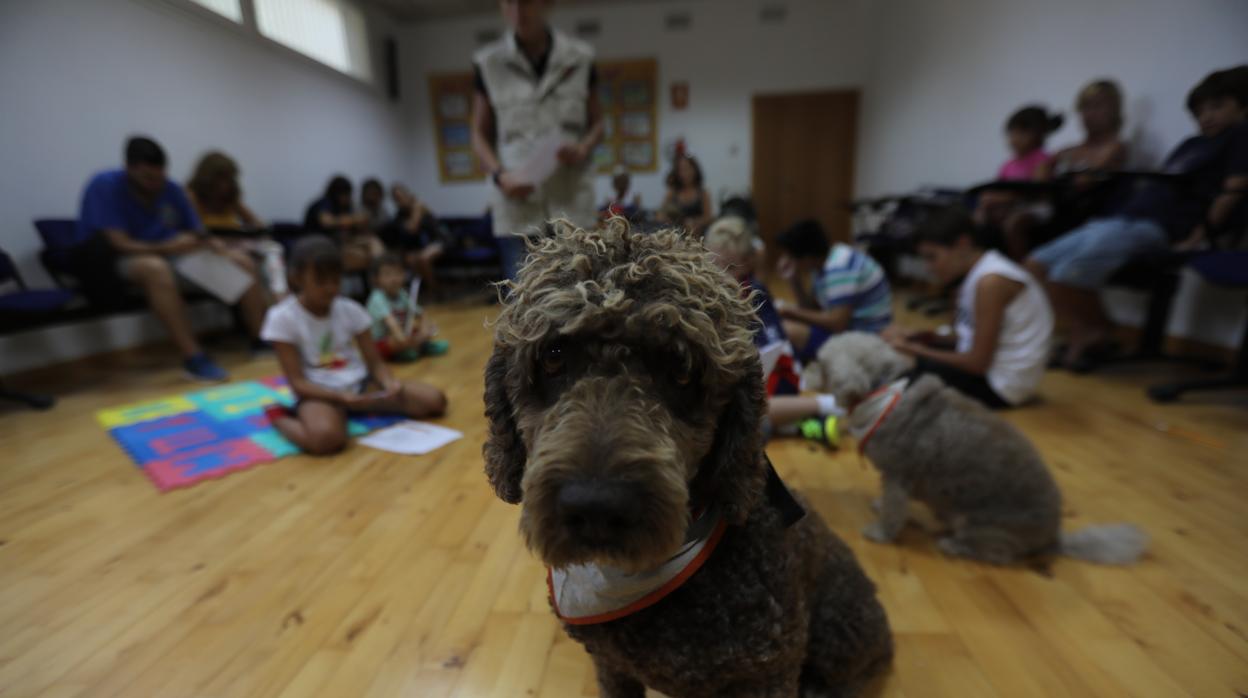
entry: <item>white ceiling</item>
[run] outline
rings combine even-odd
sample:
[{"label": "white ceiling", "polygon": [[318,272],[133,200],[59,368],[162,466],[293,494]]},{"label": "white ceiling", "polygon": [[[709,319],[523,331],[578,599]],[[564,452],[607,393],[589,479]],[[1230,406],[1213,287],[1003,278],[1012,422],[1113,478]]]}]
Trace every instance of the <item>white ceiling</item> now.
[{"label": "white ceiling", "polygon": [[[498,11],[500,0],[367,0],[370,4],[383,8],[400,20],[417,20],[471,15]],[[653,2],[658,0],[553,0],[554,6],[570,6],[615,3],[613,4]]]}]

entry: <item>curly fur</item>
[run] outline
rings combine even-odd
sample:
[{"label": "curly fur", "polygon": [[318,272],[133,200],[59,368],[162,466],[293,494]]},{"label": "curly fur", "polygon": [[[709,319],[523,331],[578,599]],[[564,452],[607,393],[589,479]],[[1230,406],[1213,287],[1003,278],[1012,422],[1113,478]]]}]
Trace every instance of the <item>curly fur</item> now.
[{"label": "curly fur", "polygon": [[[1142,532],[1130,525],[1095,526],[1066,535],[1060,535],[1061,494],[1038,452],[1021,432],[977,402],[944,385],[938,378],[926,374],[913,383],[867,443],[865,453],[882,475],[883,493],[879,503],[879,519],[864,530],[864,535],[879,542],[893,541],[905,524],[908,499],[923,501],[952,532],[938,542],[943,552],[1006,565],[1021,558],[1059,553],[1105,564],[1124,564],[1138,559],[1146,543]],[[894,380],[908,369],[910,363],[874,334],[846,333],[829,339],[819,350],[816,363],[806,369],[805,377],[818,389],[832,392],[842,404],[853,404],[871,391]],[[864,428],[863,417],[850,412],[847,423],[851,429]]]},{"label": "curly fur", "polygon": [[[886,616],[851,553],[812,512],[789,529],[762,499],[766,475],[760,428],[764,405],[761,369],[751,335],[754,312],[735,284],[716,267],[699,242],[673,230],[641,235],[616,218],[600,231],[584,231],[556,222],[552,236],[535,243],[517,281],[507,287],[503,308],[494,327],[495,349],[486,368],[486,410],[490,431],[484,450],[487,475],[499,498],[523,505],[520,528],[528,546],[549,566],[595,562],[642,570],[670,556],[683,540],[692,506],[715,505],[732,524],[711,559],[683,586],[654,606],[609,623],[566,627],[593,655],[604,697],[641,696],[648,685],[673,696],[796,695],[798,688],[849,693],[892,654]],[[563,525],[556,506],[560,489],[570,481],[626,482],[643,513],[636,524],[605,541],[588,541]]]}]

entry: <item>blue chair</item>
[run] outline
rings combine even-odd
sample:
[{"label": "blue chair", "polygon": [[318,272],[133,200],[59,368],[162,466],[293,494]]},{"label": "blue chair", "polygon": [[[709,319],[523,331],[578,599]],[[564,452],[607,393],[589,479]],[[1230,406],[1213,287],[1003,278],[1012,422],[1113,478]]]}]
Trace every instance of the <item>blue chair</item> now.
[{"label": "blue chair", "polygon": [[[63,289],[28,289],[9,254],[0,249],[0,285],[16,285],[16,290],[0,292],[0,335],[46,324],[75,300],[75,294]],[[10,390],[0,378],[0,399],[20,402],[37,409],[48,409],[55,404],[51,397]]]},{"label": "blue chair", "polygon": [[497,242],[493,234],[492,217],[488,215],[469,217],[443,217],[439,219],[447,232],[447,242],[444,254],[437,262],[438,270],[456,278],[485,278],[493,280],[501,277],[501,256]]},{"label": "blue chair", "polygon": [[65,289],[29,289],[22,278],[11,257],[0,249],[0,285],[13,283],[18,289],[14,291],[0,292],[0,316],[3,320],[0,332],[10,332],[21,328],[23,319],[31,326],[45,324],[49,315],[66,308],[75,300],[75,294]]},{"label": "blue chair", "polygon": [[[1229,375],[1219,378],[1152,385],[1148,390],[1149,397],[1158,402],[1175,402],[1186,392],[1248,388],[1248,326],[1246,326],[1236,358]],[[1187,264],[1211,284],[1237,289],[1248,289],[1248,251],[1214,251],[1197,254],[1190,258]]]},{"label": "blue chair", "polygon": [[282,245],[286,252],[290,251],[296,241],[306,233],[301,223],[290,221],[271,221],[269,225],[269,230],[271,237]]},{"label": "blue chair", "polygon": [[77,221],[73,219],[39,219],[34,221],[34,225],[45,246],[40,255],[42,264],[60,288],[72,288],[76,281],[71,255],[71,251],[77,243]]}]

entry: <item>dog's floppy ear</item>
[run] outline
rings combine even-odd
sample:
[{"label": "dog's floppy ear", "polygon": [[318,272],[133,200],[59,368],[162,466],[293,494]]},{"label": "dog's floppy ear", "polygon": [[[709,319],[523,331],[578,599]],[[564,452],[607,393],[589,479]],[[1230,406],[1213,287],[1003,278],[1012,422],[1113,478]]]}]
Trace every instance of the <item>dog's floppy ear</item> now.
[{"label": "dog's floppy ear", "polygon": [[718,421],[714,441],[709,453],[703,461],[691,488],[695,497],[702,501],[717,504],[730,523],[739,524],[744,522],[765,490],[766,470],[762,456],[762,437],[761,426],[765,397],[760,364],[756,361],[732,390]]},{"label": "dog's floppy ear", "polygon": [[505,377],[507,369],[507,356],[497,347],[486,365],[485,374],[485,415],[489,424],[489,433],[483,448],[486,475],[499,498],[513,504],[520,502],[522,497],[521,481],[527,456],[526,450],[516,426],[513,406],[505,389]]}]

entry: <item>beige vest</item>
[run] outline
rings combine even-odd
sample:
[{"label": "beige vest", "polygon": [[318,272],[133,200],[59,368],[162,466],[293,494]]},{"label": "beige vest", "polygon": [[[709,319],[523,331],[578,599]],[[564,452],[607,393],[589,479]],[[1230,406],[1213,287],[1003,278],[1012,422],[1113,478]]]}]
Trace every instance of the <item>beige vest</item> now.
[{"label": "beige vest", "polygon": [[[586,44],[552,29],[550,54],[545,72],[539,80],[511,33],[478,51],[473,59],[480,72],[495,116],[497,154],[504,169],[514,169],[526,162],[536,143],[547,134],[559,132],[568,143],[578,142],[584,135],[588,124],[589,79],[593,61],[593,50]],[[502,234],[530,234],[549,218],[565,216],[582,226],[592,225],[594,219],[591,163],[587,161],[577,168],[561,167],[525,201],[507,200],[495,189],[492,204],[496,232]]]},{"label": "beige vest", "polygon": [[498,154],[504,168],[516,168],[526,159],[534,143],[542,136],[560,129],[569,141],[579,140],[586,128],[590,72],[594,55],[588,45],[551,30],[552,45],[545,72],[539,81],[512,33],[478,51],[473,59],[480,70],[496,118]]}]

